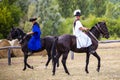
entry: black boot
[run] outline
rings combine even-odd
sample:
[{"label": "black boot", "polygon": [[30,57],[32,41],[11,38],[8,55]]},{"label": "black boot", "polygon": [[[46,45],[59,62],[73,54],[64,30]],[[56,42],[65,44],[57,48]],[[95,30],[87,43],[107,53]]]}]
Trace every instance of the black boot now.
[{"label": "black boot", "polygon": [[95,51],[93,45],[90,45],[88,48],[88,52],[91,54],[95,53]]}]

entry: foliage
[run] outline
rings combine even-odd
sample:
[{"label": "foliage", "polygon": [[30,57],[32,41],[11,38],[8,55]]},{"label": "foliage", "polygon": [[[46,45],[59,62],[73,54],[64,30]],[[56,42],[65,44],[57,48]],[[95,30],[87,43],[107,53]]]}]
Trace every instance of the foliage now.
[{"label": "foliage", "polygon": [[93,14],[97,16],[98,17],[100,17],[104,15],[106,10],[106,5],[108,1],[106,0],[92,0],[91,3],[92,1],[91,7],[92,5],[93,13]]},{"label": "foliage", "polygon": [[39,4],[44,6],[40,6],[39,11],[41,11],[39,14],[41,19],[40,23],[41,22],[43,26],[42,30],[43,32],[43,36],[50,35],[58,35],[57,31],[58,33],[58,28],[63,19],[62,19],[61,15],[58,11],[58,6],[55,1],[56,0],[48,0],[44,1],[44,0],[42,1],[44,2]]},{"label": "foliage", "polygon": [[99,17],[105,14],[106,8],[106,4],[108,0],[58,0],[59,8],[60,6],[59,10],[62,16],[66,18],[69,17],[71,17],[72,16],[75,9],[80,9],[82,14],[83,15],[87,17],[87,14],[88,16],[90,12],[91,13]]},{"label": "foliage", "polygon": [[105,15],[107,17],[111,17],[112,19],[117,18],[119,18],[120,14],[120,1],[118,4],[117,2],[115,6],[113,3],[109,2],[108,1],[107,8]]},{"label": "foliage", "polygon": [[59,35],[68,34],[72,34],[73,30],[72,32],[73,27],[73,23],[74,19],[72,18],[68,18],[66,19],[62,22],[63,23],[59,25],[58,32]]},{"label": "foliage", "polygon": [[[42,36],[53,35],[59,35],[57,34],[58,30],[58,27],[59,25],[62,21],[63,20],[59,12],[58,11],[58,6],[55,1],[56,0],[37,0],[39,1],[30,4],[28,8],[28,16],[27,14],[28,19],[31,17],[38,17],[38,21],[40,24],[42,32]],[[25,26],[27,30],[31,30],[28,28],[31,26],[26,26],[28,25]]]},{"label": "foliage", "polygon": [[119,0],[2,0],[0,3],[0,38],[6,38],[11,26],[19,26],[23,28],[26,32],[30,31],[31,29],[32,24],[27,20],[32,17],[36,17],[38,18],[37,21],[40,25],[42,32],[42,36],[53,35],[72,34],[73,23],[74,19],[73,17],[73,13],[75,9],[80,9],[82,14],[81,19],[82,24],[87,27],[90,28],[100,21],[105,21],[107,24],[108,28],[110,32],[110,35],[116,39],[120,37],[120,4]]},{"label": "foliage", "polygon": [[86,16],[88,14],[89,8],[89,0],[58,0],[59,8],[60,6],[59,11],[64,18],[65,16],[65,18],[73,16],[73,13],[75,9],[80,9],[82,13],[82,14]]},{"label": "foliage", "polygon": [[13,6],[11,1],[9,4],[8,0],[4,0],[0,2],[0,35],[1,33],[0,38],[6,38],[12,26],[14,26],[18,25],[21,15],[22,16],[21,12],[22,13],[19,7],[18,7],[14,5]]},{"label": "foliage", "polygon": [[81,14],[85,16],[87,16],[90,12],[91,8],[91,4],[89,3],[92,3],[91,0],[75,0],[76,4],[75,2],[76,8],[76,9],[80,9],[81,10]]},{"label": "foliage", "polygon": [[[59,7],[59,12],[60,12],[62,16],[66,18],[71,16],[71,13],[73,13],[73,8],[72,8],[74,5],[74,0],[57,0],[60,8]],[[73,5],[73,6],[72,7],[72,5]]]}]

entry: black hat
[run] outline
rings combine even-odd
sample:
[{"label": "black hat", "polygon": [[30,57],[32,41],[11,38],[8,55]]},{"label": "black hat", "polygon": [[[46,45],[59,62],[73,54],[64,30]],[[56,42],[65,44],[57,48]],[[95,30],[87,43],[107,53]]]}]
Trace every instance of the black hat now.
[{"label": "black hat", "polygon": [[74,16],[81,16],[81,10],[77,9],[79,10],[75,10],[74,12]]},{"label": "black hat", "polygon": [[29,21],[32,22],[38,19],[36,18],[30,18]]},{"label": "black hat", "polygon": [[75,16],[81,16],[80,12],[76,12]]}]

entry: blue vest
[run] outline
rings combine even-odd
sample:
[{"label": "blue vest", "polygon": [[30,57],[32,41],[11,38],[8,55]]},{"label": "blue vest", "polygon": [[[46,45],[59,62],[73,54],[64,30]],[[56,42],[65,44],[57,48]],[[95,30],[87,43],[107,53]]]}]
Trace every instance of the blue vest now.
[{"label": "blue vest", "polygon": [[28,49],[33,51],[37,51],[38,50],[42,47],[40,38],[41,32],[40,28],[38,23],[34,23],[32,27],[32,32],[34,32],[34,33],[30,39],[28,43]]}]

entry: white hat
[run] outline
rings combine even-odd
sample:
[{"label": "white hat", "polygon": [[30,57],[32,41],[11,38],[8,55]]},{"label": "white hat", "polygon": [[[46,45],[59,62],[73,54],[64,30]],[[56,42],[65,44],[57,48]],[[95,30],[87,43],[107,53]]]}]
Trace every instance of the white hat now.
[{"label": "white hat", "polygon": [[80,16],[81,14],[81,10],[78,9],[74,11],[74,16]]}]

